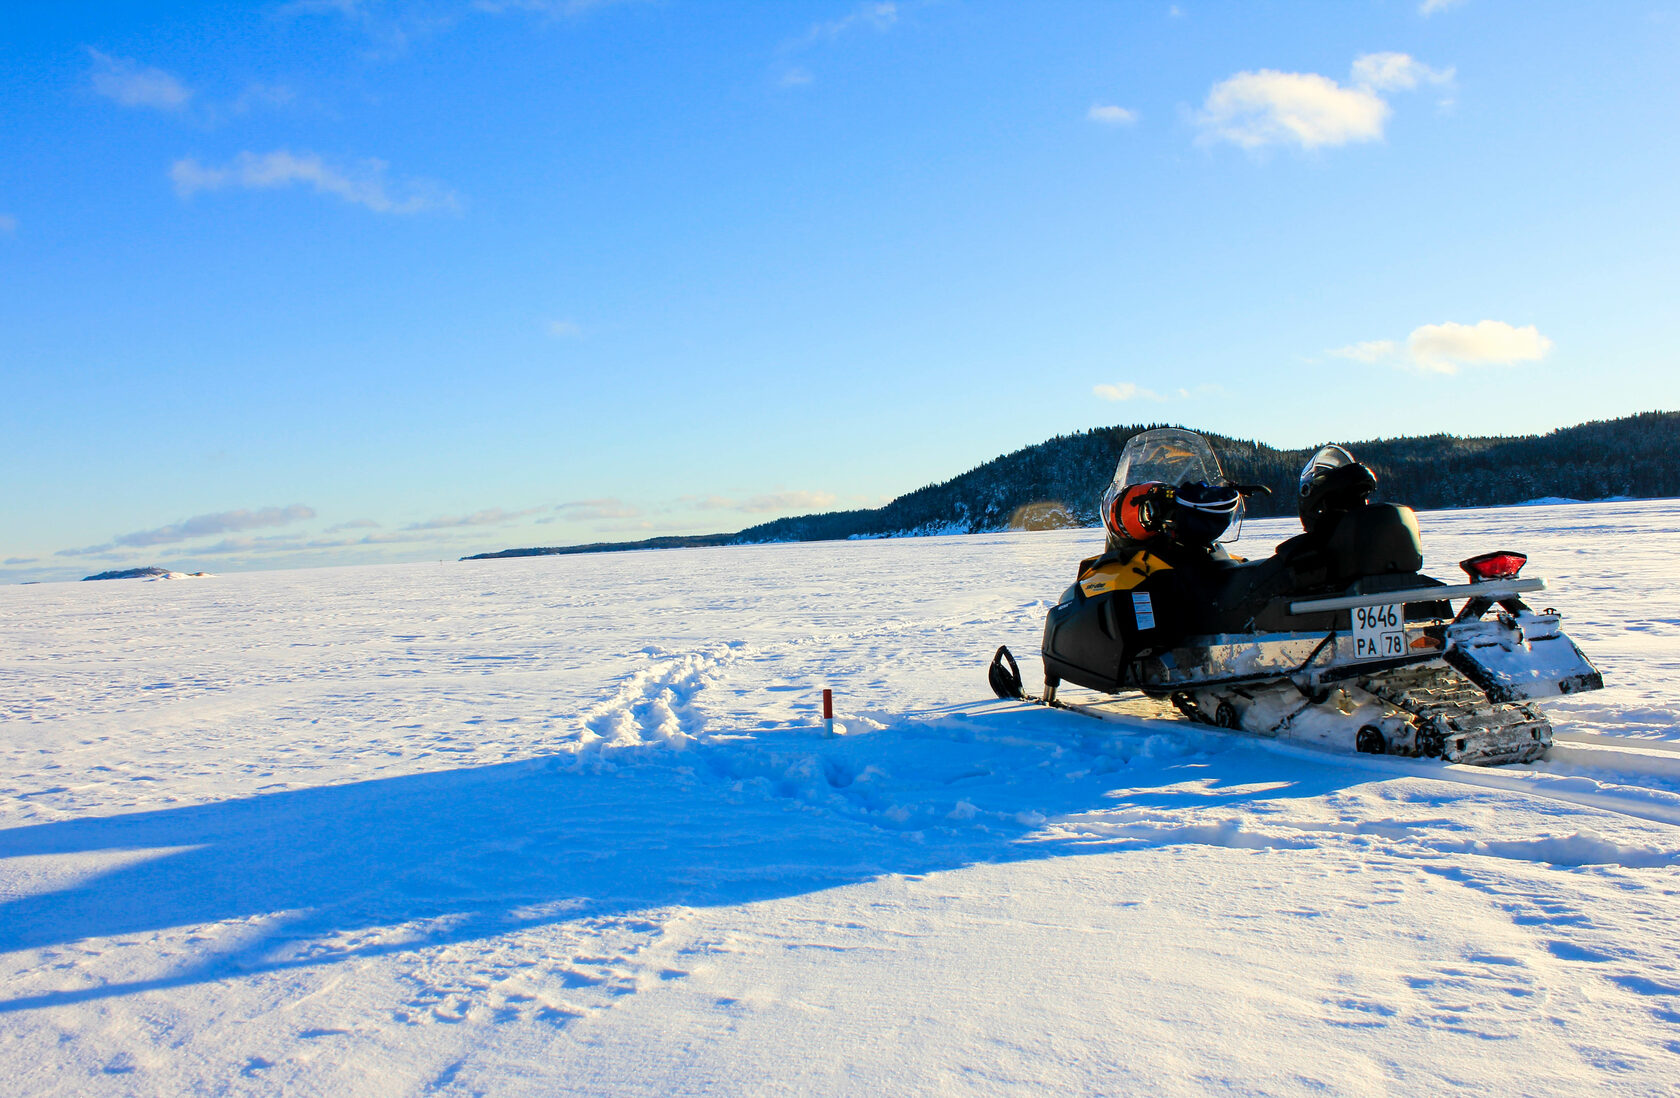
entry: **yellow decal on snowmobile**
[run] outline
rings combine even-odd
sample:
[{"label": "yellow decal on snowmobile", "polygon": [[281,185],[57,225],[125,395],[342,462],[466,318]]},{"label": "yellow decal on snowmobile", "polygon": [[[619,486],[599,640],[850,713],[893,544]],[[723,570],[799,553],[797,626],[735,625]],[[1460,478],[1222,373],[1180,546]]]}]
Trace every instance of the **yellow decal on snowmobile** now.
[{"label": "yellow decal on snowmobile", "polygon": [[1123,560],[1113,561],[1102,565],[1081,576],[1079,584],[1086,597],[1091,597],[1108,592],[1132,590],[1138,586],[1151,574],[1172,568],[1170,564],[1146,551],[1140,550]]}]

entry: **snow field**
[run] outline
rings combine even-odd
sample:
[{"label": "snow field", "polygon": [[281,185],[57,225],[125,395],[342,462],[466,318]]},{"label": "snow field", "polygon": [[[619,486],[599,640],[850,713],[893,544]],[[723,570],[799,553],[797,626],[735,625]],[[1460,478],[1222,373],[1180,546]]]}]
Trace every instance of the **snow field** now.
[{"label": "snow field", "polygon": [[[1041,619],[1096,538],[1086,531],[645,553],[221,576],[189,584],[48,585],[0,590],[0,1063],[22,1093],[970,1093],[1669,1092],[1680,1073],[1680,750],[1676,692],[1680,598],[1667,573],[1680,542],[1680,503],[1657,501],[1422,515],[1431,571],[1490,548],[1519,548],[1611,688],[1550,705],[1562,742],[1544,764],[1493,771],[1320,753],[1141,716],[1115,724],[989,700],[983,666],[997,642],[1011,643],[1031,677]],[[844,735],[828,739],[817,716],[822,687],[833,687]],[[1265,551],[1287,524],[1250,523],[1239,549]]]}]

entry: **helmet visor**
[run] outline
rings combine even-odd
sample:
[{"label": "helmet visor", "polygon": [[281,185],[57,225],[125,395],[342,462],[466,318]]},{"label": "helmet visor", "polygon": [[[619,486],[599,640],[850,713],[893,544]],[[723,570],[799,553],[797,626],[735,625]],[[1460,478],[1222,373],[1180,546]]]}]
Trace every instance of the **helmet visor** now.
[{"label": "helmet visor", "polygon": [[1306,496],[1312,484],[1318,477],[1331,470],[1355,464],[1355,459],[1348,451],[1338,445],[1330,445],[1322,448],[1312,455],[1302,470],[1299,481],[1299,493],[1302,498]]}]

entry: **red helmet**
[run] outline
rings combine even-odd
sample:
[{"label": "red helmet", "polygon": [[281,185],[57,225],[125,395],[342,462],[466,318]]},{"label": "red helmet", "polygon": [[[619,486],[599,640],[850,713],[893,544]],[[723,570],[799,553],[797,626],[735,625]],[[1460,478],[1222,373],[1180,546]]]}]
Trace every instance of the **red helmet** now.
[{"label": "red helmet", "polygon": [[1173,497],[1173,490],[1163,482],[1146,482],[1128,486],[1112,498],[1102,516],[1105,527],[1110,533],[1136,541],[1145,541],[1162,533]]}]

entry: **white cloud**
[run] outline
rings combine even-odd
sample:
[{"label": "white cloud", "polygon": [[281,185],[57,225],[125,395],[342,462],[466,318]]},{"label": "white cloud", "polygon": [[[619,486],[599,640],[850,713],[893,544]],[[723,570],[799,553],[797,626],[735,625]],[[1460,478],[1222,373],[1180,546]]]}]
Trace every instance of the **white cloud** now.
[{"label": "white cloud", "polygon": [[1093,387],[1093,393],[1101,399],[1117,402],[1138,399],[1154,400],[1158,401],[1164,399],[1160,394],[1130,382],[1123,382],[1116,384],[1099,384]]},{"label": "white cloud", "polygon": [[429,182],[413,179],[402,182],[394,195],[385,179],[386,163],[371,158],[350,169],[332,166],[315,154],[296,155],[283,150],[260,155],[245,151],[224,167],[209,167],[190,157],[176,161],[169,172],[178,194],[186,199],[200,191],[217,191],[230,187],[246,189],[270,189],[298,184],[380,213],[406,214],[459,207],[456,195]]},{"label": "white cloud", "polygon": [[1426,17],[1459,5],[1464,0],[1423,0],[1418,9],[1420,14]]},{"label": "white cloud", "polygon": [[160,69],[143,67],[133,60],[113,57],[90,48],[89,53],[95,62],[91,80],[94,91],[126,107],[142,107],[175,112],[184,108],[194,93],[174,76]]},{"label": "white cloud", "polygon": [[1519,328],[1499,321],[1483,320],[1473,325],[1447,323],[1421,326],[1412,332],[1407,341],[1407,350],[1415,366],[1426,372],[1454,374],[1462,366],[1485,365],[1504,365],[1540,360],[1554,344],[1532,325]]},{"label": "white cloud", "polygon": [[1380,93],[1413,89],[1420,83],[1448,84],[1453,70],[1435,70],[1402,53],[1387,52],[1362,55],[1354,60],[1349,86],[1318,74],[1265,70],[1238,73],[1212,87],[1197,118],[1205,141],[1228,141],[1248,150],[1274,144],[1293,144],[1308,149],[1381,139],[1391,108]]},{"label": "white cloud", "polygon": [[581,338],[583,334],[583,328],[576,322],[569,319],[561,319],[548,322],[546,328],[549,334],[558,338],[572,339]]},{"label": "white cloud", "polygon": [[17,226],[17,222],[16,218],[10,215],[0,214],[0,234],[9,235],[15,233]]},{"label": "white cloud", "polygon": [[1450,322],[1420,326],[1412,331],[1403,344],[1390,340],[1367,341],[1329,350],[1330,355],[1367,364],[1387,363],[1430,374],[1455,374],[1464,366],[1507,365],[1540,360],[1554,344],[1532,325],[1519,328],[1500,321],[1483,320],[1473,325]]},{"label": "white cloud", "polygon": [[1088,110],[1086,116],[1089,120],[1109,125],[1127,125],[1137,122],[1138,115],[1136,111],[1114,105],[1093,104]]},{"label": "white cloud", "polygon": [[1322,75],[1263,70],[1238,73],[1211,88],[1198,119],[1208,139],[1223,140],[1251,149],[1270,144],[1297,144],[1306,148],[1380,139],[1389,110],[1385,101],[1367,88],[1347,88]]},{"label": "white cloud", "polygon": [[797,87],[811,84],[814,79],[813,74],[807,69],[795,66],[790,68],[783,72],[779,79],[779,84],[783,87]]}]

